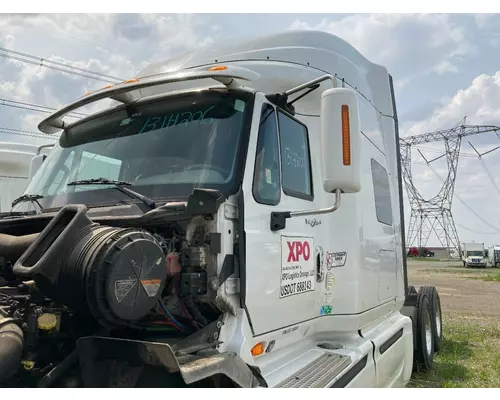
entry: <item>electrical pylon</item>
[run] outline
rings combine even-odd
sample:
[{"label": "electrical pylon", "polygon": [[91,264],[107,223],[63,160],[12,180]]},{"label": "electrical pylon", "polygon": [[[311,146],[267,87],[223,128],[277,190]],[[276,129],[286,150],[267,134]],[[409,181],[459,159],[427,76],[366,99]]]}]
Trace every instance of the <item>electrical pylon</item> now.
[{"label": "electrical pylon", "polygon": [[[490,132],[495,132],[499,138],[500,127],[491,125],[465,125],[466,117],[464,117],[457,125],[450,129],[401,138],[400,143],[403,176],[409,200],[411,211],[407,237],[407,246],[416,246],[420,249],[426,246],[430,236],[434,232],[442,247],[449,249],[455,247],[462,254],[460,242],[451,210],[462,139],[464,137]],[[431,160],[427,160],[417,147],[418,151],[428,165],[437,160],[446,157],[448,169],[448,174],[438,194],[429,199],[424,199],[414,184],[411,169],[411,150],[420,144],[444,141],[445,147],[445,153]]]}]

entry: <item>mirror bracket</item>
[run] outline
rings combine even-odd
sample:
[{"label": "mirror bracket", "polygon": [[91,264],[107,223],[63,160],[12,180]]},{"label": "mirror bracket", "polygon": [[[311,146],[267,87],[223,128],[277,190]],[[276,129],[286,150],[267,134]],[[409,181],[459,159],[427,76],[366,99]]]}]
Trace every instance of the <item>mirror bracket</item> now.
[{"label": "mirror bracket", "polygon": [[281,230],[286,228],[286,219],[294,217],[327,214],[336,211],[339,207],[341,203],[341,189],[335,189],[335,202],[333,206],[325,208],[312,210],[294,211],[272,212],[271,217],[270,228],[273,232]]}]

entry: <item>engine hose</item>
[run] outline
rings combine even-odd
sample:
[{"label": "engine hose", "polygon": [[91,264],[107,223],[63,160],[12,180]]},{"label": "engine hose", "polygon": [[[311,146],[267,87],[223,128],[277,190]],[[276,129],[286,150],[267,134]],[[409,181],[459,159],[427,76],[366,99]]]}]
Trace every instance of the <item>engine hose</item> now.
[{"label": "engine hose", "polygon": [[204,326],[208,324],[209,323],[207,319],[202,315],[196,306],[192,298],[187,296],[183,296],[181,300],[182,301],[189,312],[197,322],[201,323]]},{"label": "engine hose", "polygon": [[21,364],[24,347],[24,336],[20,327],[14,323],[12,319],[4,318],[0,316],[0,383],[5,381],[14,375],[18,370]]},{"label": "engine hose", "polygon": [[69,355],[60,363],[57,365],[50,371],[38,382],[37,387],[42,388],[46,388],[53,384],[56,380],[62,376],[73,364],[77,362],[78,356],[76,350]]},{"label": "engine hose", "polygon": [[0,255],[4,257],[10,261],[14,261],[18,259],[36,239],[39,235],[38,233],[21,236],[14,236],[0,233]]}]

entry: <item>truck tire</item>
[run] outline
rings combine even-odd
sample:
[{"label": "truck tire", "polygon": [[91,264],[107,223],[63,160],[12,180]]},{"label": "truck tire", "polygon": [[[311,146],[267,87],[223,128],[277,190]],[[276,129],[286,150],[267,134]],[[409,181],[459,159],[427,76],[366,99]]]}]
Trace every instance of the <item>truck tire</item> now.
[{"label": "truck tire", "polygon": [[419,293],[424,293],[427,297],[431,307],[432,327],[434,339],[434,348],[436,354],[441,349],[442,335],[442,314],[441,309],[440,298],[437,289],[433,286],[423,286],[419,288]]},{"label": "truck tire", "polygon": [[418,294],[417,303],[417,320],[416,318],[417,329],[416,348],[414,354],[414,367],[415,371],[429,371],[433,368],[434,348],[434,336],[432,332],[432,313],[430,303],[425,293],[422,292]]}]

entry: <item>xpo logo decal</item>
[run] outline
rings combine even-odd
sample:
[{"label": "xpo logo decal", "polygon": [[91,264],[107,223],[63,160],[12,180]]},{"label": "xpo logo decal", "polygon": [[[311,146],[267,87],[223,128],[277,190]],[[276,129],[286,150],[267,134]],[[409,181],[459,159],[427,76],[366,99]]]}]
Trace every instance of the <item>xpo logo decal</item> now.
[{"label": "xpo logo decal", "polygon": [[287,241],[288,249],[288,257],[287,262],[297,262],[300,260],[308,261],[310,257],[311,253],[310,246],[308,241]]},{"label": "xpo logo decal", "polygon": [[314,249],[314,239],[305,237],[288,237],[282,236],[281,241],[282,259],[279,298],[281,299],[314,291],[316,282],[315,259],[311,249]]}]

